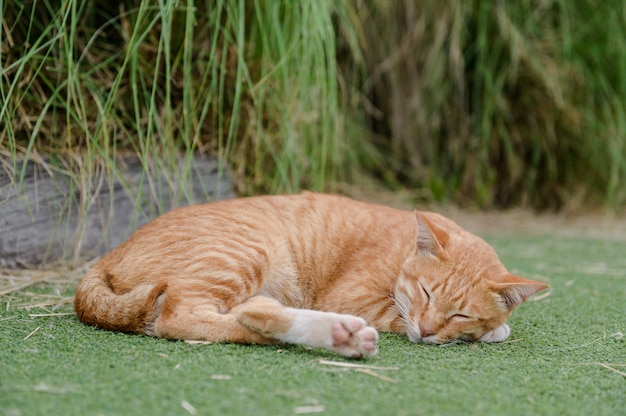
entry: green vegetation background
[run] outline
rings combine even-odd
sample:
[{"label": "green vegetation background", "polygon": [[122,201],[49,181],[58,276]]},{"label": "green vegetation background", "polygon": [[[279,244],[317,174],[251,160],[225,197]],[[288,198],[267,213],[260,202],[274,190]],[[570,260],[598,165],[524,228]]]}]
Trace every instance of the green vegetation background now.
[{"label": "green vegetation background", "polygon": [[16,162],[24,158],[47,163],[83,185],[100,172],[118,175],[115,155],[126,150],[138,154],[151,175],[176,163],[176,156],[213,155],[234,172],[237,191],[243,195],[264,192],[294,192],[300,189],[337,190],[343,182],[362,186],[374,180],[386,186],[410,188],[414,199],[443,201],[483,207],[529,206],[538,209],[577,209],[594,205],[620,210],[626,197],[626,110],[626,7],[621,0],[532,1],[344,0],[265,1],[261,0],[119,0],[115,2],[99,0],[4,0],[1,4],[0,152],[5,170],[19,183],[24,173]]},{"label": "green vegetation background", "polygon": [[[623,301],[626,297],[626,243],[539,236],[533,237],[489,239],[513,272],[551,282],[550,294],[520,306],[509,321],[513,330],[509,342],[498,344],[457,344],[444,347],[412,344],[402,335],[382,334],[379,356],[356,363],[319,350],[290,346],[196,345],[98,330],[79,323],[73,315],[40,317],[32,315],[71,312],[71,305],[53,308],[72,296],[75,280],[63,274],[43,285],[4,298],[0,310],[0,360],[3,369],[0,379],[0,415],[168,414],[224,415],[229,414],[286,415],[307,411],[336,415],[390,414],[397,415],[529,415],[621,415],[626,405],[626,326]],[[390,370],[373,369],[374,375],[320,363],[320,359],[394,368]]]}]

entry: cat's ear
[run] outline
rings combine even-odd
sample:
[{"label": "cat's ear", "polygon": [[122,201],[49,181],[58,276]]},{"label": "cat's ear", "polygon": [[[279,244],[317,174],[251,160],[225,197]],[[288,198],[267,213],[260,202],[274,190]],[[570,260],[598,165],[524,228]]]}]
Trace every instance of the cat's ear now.
[{"label": "cat's ear", "polygon": [[543,282],[523,278],[509,273],[504,280],[493,284],[493,290],[501,297],[504,304],[509,311],[517,307],[531,296],[549,287],[549,285]]},{"label": "cat's ear", "polygon": [[449,238],[448,234],[439,228],[431,221],[426,218],[427,217],[415,209],[414,213],[417,223],[417,229],[416,252],[418,254],[433,256],[440,259],[443,255],[444,248]]}]

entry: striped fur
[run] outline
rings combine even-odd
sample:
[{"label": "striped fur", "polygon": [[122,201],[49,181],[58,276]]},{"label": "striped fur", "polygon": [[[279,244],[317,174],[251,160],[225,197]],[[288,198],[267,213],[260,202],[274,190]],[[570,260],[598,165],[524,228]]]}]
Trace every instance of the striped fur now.
[{"label": "striped fur", "polygon": [[290,196],[265,196],[216,202],[171,211],[136,231],[129,240],[103,258],[85,276],[77,288],[75,306],[78,318],[85,323],[106,329],[177,339],[263,344],[279,342],[305,344],[328,349],[349,357],[371,356],[377,352],[377,330],[404,333],[414,342],[443,343],[458,339],[500,341],[509,334],[505,321],[513,309],[531,295],[546,288],[546,284],[508,274],[490,245],[436,213],[404,211],[325,194],[304,193]]}]

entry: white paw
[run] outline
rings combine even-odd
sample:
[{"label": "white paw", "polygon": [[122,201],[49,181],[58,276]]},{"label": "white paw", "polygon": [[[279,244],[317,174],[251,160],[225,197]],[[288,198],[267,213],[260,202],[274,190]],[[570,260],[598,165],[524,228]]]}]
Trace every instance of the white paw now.
[{"label": "white paw", "polygon": [[295,344],[302,344],[326,349],[347,357],[360,358],[372,356],[377,353],[378,332],[373,328],[368,326],[363,319],[355,316],[313,310],[295,309],[289,308],[294,315],[294,320],[287,333],[276,333],[275,338],[283,342]]},{"label": "white paw", "polygon": [[330,349],[344,356],[354,358],[360,358],[374,356],[377,352],[378,333],[373,327],[369,327],[363,319],[346,315],[341,317],[341,322],[335,322],[332,326],[332,346]]},{"label": "white paw", "polygon": [[510,332],[510,328],[505,322],[499,326],[488,332],[481,337],[478,341],[481,342],[487,342],[491,343],[496,342],[501,342],[505,340],[509,336]]}]

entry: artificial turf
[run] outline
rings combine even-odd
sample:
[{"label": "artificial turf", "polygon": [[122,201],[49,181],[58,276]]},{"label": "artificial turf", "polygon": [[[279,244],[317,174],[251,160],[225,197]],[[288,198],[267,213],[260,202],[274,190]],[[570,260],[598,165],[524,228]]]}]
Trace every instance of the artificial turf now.
[{"label": "artificial turf", "polygon": [[[39,307],[23,308],[35,296],[70,296],[74,287],[48,283],[0,298],[0,415],[122,415],[139,414],[162,415],[289,415],[294,414],[361,415],[377,414],[394,415],[620,415],[626,412],[626,269],[626,242],[620,242],[541,236],[488,238],[513,273],[550,282],[552,291],[522,305],[509,320],[512,332],[508,342],[497,344],[455,344],[443,347],[411,344],[404,336],[382,333],[379,353],[375,358],[353,362],[323,351],[294,346],[197,345],[99,330],[80,324],[73,315],[31,316],[43,313],[71,313],[69,303],[54,310]],[[320,359],[388,368],[354,369],[320,363]]]}]

